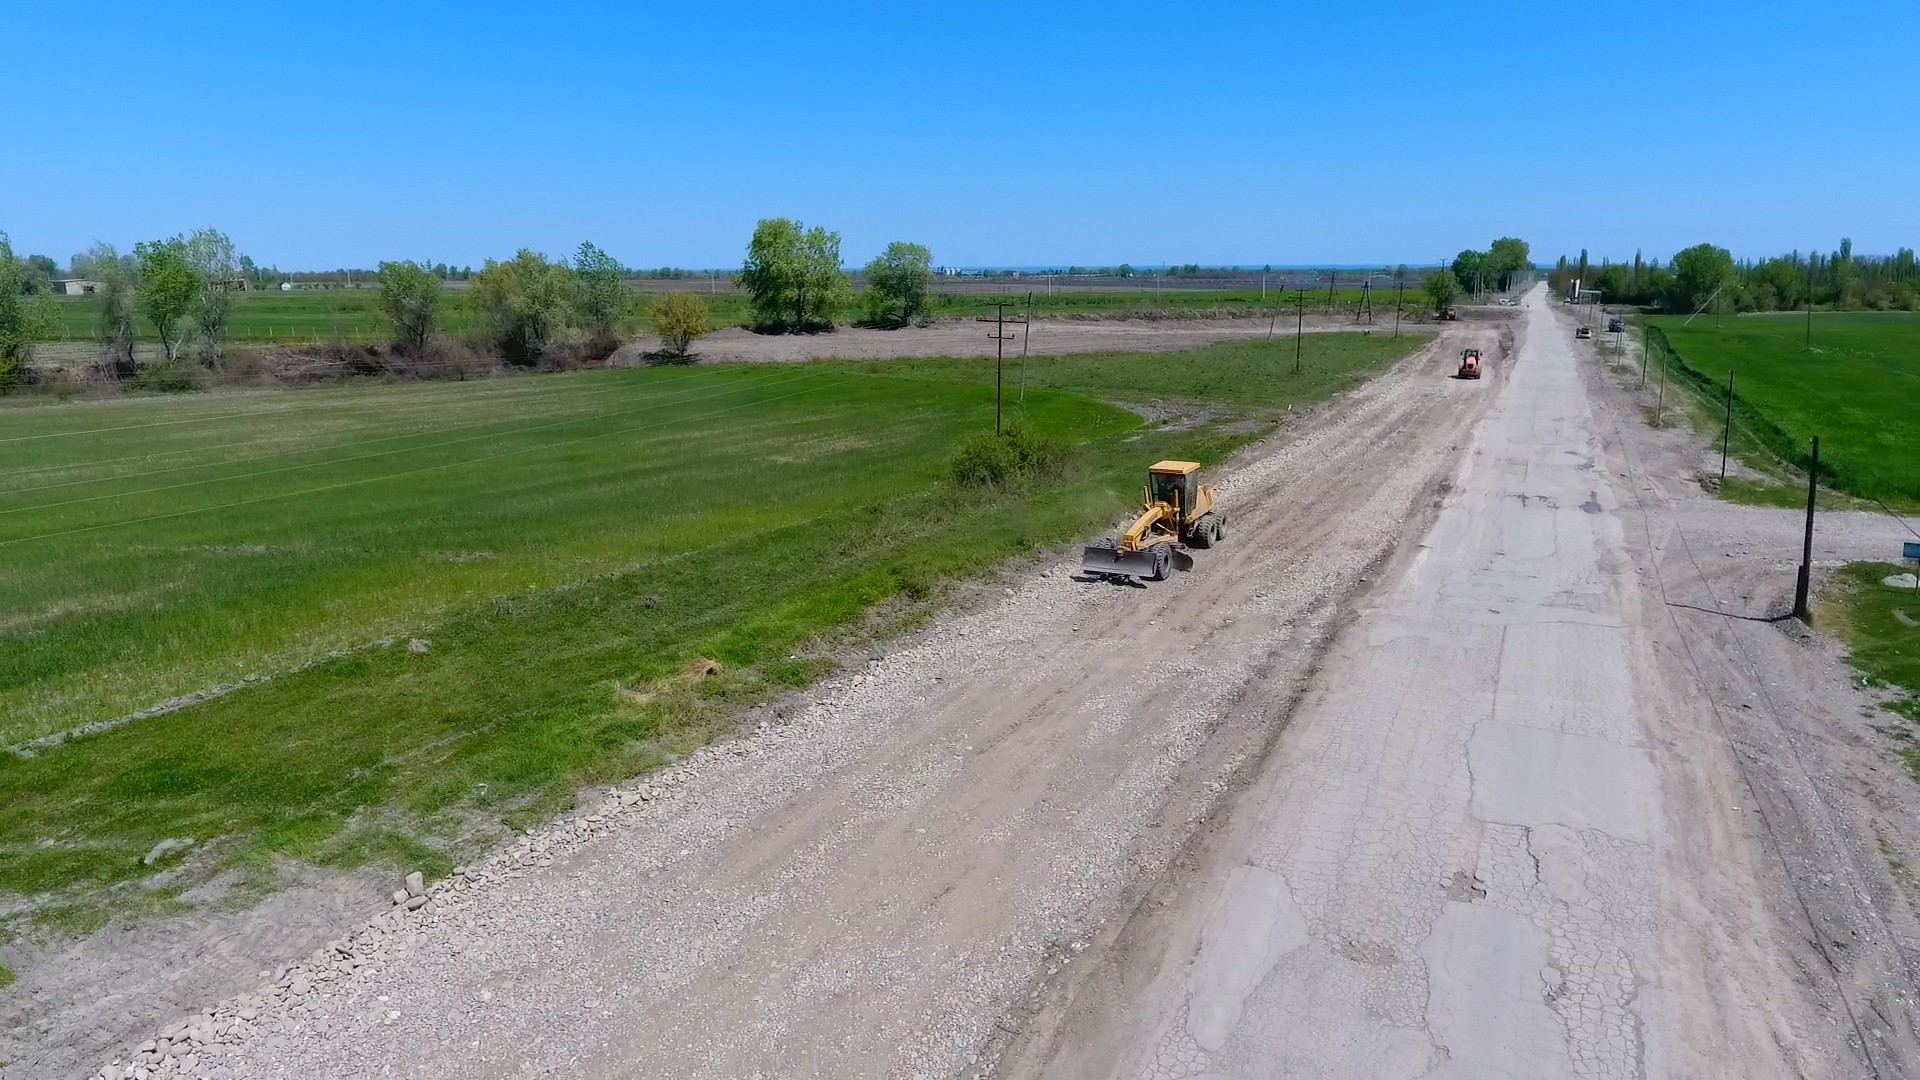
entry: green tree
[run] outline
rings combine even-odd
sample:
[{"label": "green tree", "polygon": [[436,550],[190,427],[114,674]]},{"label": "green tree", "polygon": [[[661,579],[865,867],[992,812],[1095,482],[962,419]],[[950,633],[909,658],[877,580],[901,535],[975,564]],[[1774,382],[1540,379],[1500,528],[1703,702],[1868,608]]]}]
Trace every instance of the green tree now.
[{"label": "green tree", "polygon": [[167,364],[175,363],[189,327],[189,318],[202,290],[202,280],[188,259],[185,240],[177,236],[171,240],[142,242],[135,246],[138,282],[138,308],[153,327],[160,340]]},{"label": "green tree", "polygon": [[557,336],[569,324],[572,277],[569,267],[523,248],[510,261],[488,260],[472,284],[475,301],[495,340],[509,362],[522,365],[538,364]]},{"label": "green tree", "polygon": [[216,229],[206,228],[195,232],[185,239],[185,256],[200,280],[200,288],[193,305],[191,315],[204,357],[209,366],[217,367],[223,362],[231,303],[230,289],[240,274],[240,257],[232,240]]},{"label": "green tree", "polygon": [[797,332],[830,328],[838,311],[848,297],[848,287],[839,262],[839,234],[817,227],[809,229],[793,219],[771,218],[758,222],[737,282],[750,293],[756,327]]},{"label": "green tree", "polygon": [[133,267],[111,244],[97,243],[69,260],[75,276],[99,283],[95,295],[100,306],[99,331],[106,371],[115,378],[129,377],[135,373],[136,307],[137,293]]},{"label": "green tree", "polygon": [[1672,260],[1672,280],[1665,294],[1665,305],[1668,311],[1676,313],[1690,313],[1700,308],[1713,294],[1734,279],[1736,270],[1733,258],[1727,249],[1703,242],[1678,252]]},{"label": "green tree", "polygon": [[29,376],[35,343],[52,334],[58,321],[51,296],[45,292],[29,295],[25,291],[28,274],[28,266],[16,257],[7,234],[0,232],[0,393],[7,393],[25,383]]},{"label": "green tree", "polygon": [[438,315],[443,294],[440,280],[420,263],[410,261],[380,263],[380,307],[393,325],[396,345],[404,353],[418,358],[437,328]]},{"label": "green tree", "polygon": [[1459,281],[1452,270],[1447,268],[1440,268],[1426,276],[1425,289],[1432,305],[1433,310],[1437,315],[1450,307],[1460,291]]},{"label": "green tree", "polygon": [[1488,253],[1471,250],[1463,250],[1454,259],[1450,267],[1458,289],[1471,291],[1482,288],[1487,274]]},{"label": "green tree", "polygon": [[627,270],[621,263],[590,242],[583,242],[577,250],[572,267],[574,279],[574,307],[581,323],[595,339],[609,342],[618,340],[623,322],[632,310],[635,298],[626,285]]},{"label": "green tree", "polygon": [[1486,267],[1490,285],[1496,284],[1503,290],[1510,288],[1513,277],[1519,273],[1533,269],[1530,253],[1530,247],[1526,241],[1511,237],[1502,237],[1492,242],[1487,256]]},{"label": "green tree", "polygon": [[45,255],[36,254],[27,256],[23,261],[21,291],[28,294],[53,294],[53,279],[59,275],[59,266],[52,258]]},{"label": "green tree", "polygon": [[897,241],[889,244],[883,253],[868,263],[864,270],[868,283],[866,298],[868,320],[879,325],[901,326],[928,317],[932,274],[930,250],[923,245]]},{"label": "green tree", "polygon": [[695,294],[676,292],[661,296],[653,302],[650,314],[652,327],[661,340],[663,351],[676,356],[686,356],[692,342],[712,330],[708,305]]}]

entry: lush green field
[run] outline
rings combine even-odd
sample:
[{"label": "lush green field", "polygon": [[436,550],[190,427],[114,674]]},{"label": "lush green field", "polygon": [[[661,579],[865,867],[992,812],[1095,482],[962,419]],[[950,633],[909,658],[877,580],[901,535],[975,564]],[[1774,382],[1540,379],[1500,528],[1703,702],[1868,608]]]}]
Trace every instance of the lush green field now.
[{"label": "lush green field", "polygon": [[[1229,344],[1187,353],[1033,360],[1021,421],[1073,448],[1067,477],[1014,493],[956,492],[945,473],[958,445],[992,423],[992,361],[691,367],[0,408],[0,744],[18,746],[215,685],[240,684],[227,695],[18,756],[0,755],[0,891],[33,897],[45,922],[89,926],[107,900],[159,903],[214,871],[240,867],[264,885],[277,857],[348,863],[377,857],[443,868],[457,853],[449,838],[488,839],[487,822],[552,812],[581,784],[634,774],[721,731],[739,705],[809,681],[830,665],[835,640],[882,632],[923,611],[944,581],[1099,528],[1130,504],[1146,462],[1171,454],[1215,461],[1291,403],[1322,400],[1423,339],[1321,335],[1308,337],[1306,373],[1291,375],[1293,342]],[[195,838],[191,872],[159,892],[137,886],[141,855],[170,835]],[[1166,431],[1111,403],[1153,400],[1205,407],[1208,425]],[[700,656],[720,661],[721,675],[689,689],[675,677]]]},{"label": "lush green field", "polygon": [[[229,316],[229,335],[233,341],[255,343],[341,339],[354,342],[383,340],[391,331],[378,306],[374,289],[293,292],[259,292],[236,295]],[[1034,290],[1033,305],[1037,313],[1059,315],[1166,311],[1269,310],[1277,303],[1290,310],[1277,291],[1263,300],[1259,291],[1155,289],[1047,293],[1043,284]],[[997,300],[1011,301],[1010,316],[1023,311],[1027,295],[1023,291],[1000,294],[936,294],[932,306],[937,317],[991,314]],[[73,297],[59,302],[61,338],[86,341],[98,335],[100,301]],[[479,328],[479,319],[466,290],[448,290],[442,312],[443,329],[460,335]],[[717,325],[744,325],[751,317],[745,295],[736,292],[699,293],[710,305]],[[1391,290],[1372,293],[1377,320],[1391,322],[1394,299]],[[626,327],[630,333],[648,328],[646,295]],[[1359,290],[1337,290],[1335,304],[1349,309],[1360,301]],[[1327,294],[1324,290],[1306,294],[1310,312],[1325,309]],[[1408,293],[1408,311],[1418,310],[1424,298]],[[151,339],[151,328],[142,319],[138,332]],[[857,317],[857,310],[849,310],[844,317]]]},{"label": "lush green field", "polygon": [[1822,481],[1848,493],[1908,505],[1920,504],[1920,411],[1912,404],[1920,390],[1920,313],[1815,314],[1812,350],[1807,350],[1804,315],[1753,315],[1724,319],[1717,329],[1710,318],[1654,318],[1651,323],[1670,345],[1684,374],[1721,404],[1729,370],[1735,373],[1738,419],[1748,435],[1772,454],[1804,469],[1807,463],[1809,438],[1818,434],[1822,440]]}]

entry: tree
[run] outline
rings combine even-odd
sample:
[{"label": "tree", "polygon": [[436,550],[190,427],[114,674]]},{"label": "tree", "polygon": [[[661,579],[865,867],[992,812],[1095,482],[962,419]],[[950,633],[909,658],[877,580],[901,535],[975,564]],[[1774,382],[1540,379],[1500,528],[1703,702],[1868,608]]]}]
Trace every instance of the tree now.
[{"label": "tree", "polygon": [[217,368],[224,357],[227,321],[230,311],[230,287],[241,271],[241,261],[233,241],[219,230],[207,228],[195,232],[186,238],[184,248],[186,259],[200,279],[200,287],[191,313],[207,363]]},{"label": "tree", "polygon": [[1730,252],[1718,246],[1703,243],[1681,250],[1672,260],[1673,279],[1666,293],[1665,305],[1670,312],[1691,313],[1704,304],[1713,293],[1733,280],[1736,269]]},{"label": "tree", "polygon": [[1497,280],[1501,289],[1511,288],[1511,278],[1520,272],[1533,270],[1533,264],[1530,257],[1530,247],[1526,241],[1511,237],[1503,237],[1493,241],[1488,252],[1486,268],[1490,281]]},{"label": "tree", "polygon": [[396,346],[404,353],[418,357],[436,330],[438,313],[442,297],[441,281],[419,263],[409,261],[381,262],[379,269],[381,283],[378,303],[394,326]]},{"label": "tree", "polygon": [[474,298],[496,341],[510,362],[529,366],[539,361],[568,321],[572,278],[569,267],[523,248],[510,260],[502,262],[488,260],[473,282]]},{"label": "tree", "polygon": [[831,327],[837,310],[847,299],[848,287],[839,260],[839,235],[819,227],[808,229],[793,219],[771,218],[758,222],[737,282],[751,294],[756,327],[797,332]]},{"label": "tree", "polygon": [[135,341],[136,290],[133,267],[111,244],[97,243],[69,260],[75,276],[98,282],[96,296],[100,304],[99,331],[103,349],[103,362],[108,373],[117,378],[129,377],[136,372]]},{"label": "tree", "polygon": [[651,326],[661,339],[663,351],[676,356],[686,356],[692,342],[710,332],[712,328],[707,304],[696,295],[689,293],[670,293],[660,297],[653,302],[651,310]]},{"label": "tree", "polygon": [[869,321],[879,325],[901,326],[929,315],[929,294],[932,282],[931,255],[929,249],[922,245],[895,241],[865,267],[868,286],[866,297]]},{"label": "tree", "polygon": [[1425,288],[1436,314],[1444,312],[1452,303],[1460,291],[1459,282],[1453,271],[1447,268],[1439,268],[1426,277]]},{"label": "tree", "polygon": [[1457,286],[1464,290],[1476,290],[1481,287],[1487,274],[1488,253],[1472,250],[1463,250],[1456,256],[1451,265],[1451,270]]},{"label": "tree", "polygon": [[581,323],[596,340],[617,341],[623,321],[632,309],[634,298],[626,283],[627,271],[621,263],[591,243],[583,242],[577,250],[572,267],[574,282],[574,306]]},{"label": "tree", "polygon": [[26,264],[16,258],[8,236],[0,231],[0,393],[7,393],[24,383],[28,377],[35,343],[53,332],[57,324],[57,316],[50,294],[44,293],[29,296],[24,291],[28,273]]},{"label": "tree", "polygon": [[20,291],[31,295],[46,294],[51,295],[53,290],[53,281],[59,272],[58,264],[51,258],[45,255],[36,254],[27,256],[22,262],[22,281]]},{"label": "tree", "polygon": [[153,326],[160,340],[167,364],[175,363],[188,328],[187,316],[192,312],[201,290],[201,279],[188,260],[185,241],[178,236],[169,240],[138,243],[135,249],[138,280],[138,308]]}]

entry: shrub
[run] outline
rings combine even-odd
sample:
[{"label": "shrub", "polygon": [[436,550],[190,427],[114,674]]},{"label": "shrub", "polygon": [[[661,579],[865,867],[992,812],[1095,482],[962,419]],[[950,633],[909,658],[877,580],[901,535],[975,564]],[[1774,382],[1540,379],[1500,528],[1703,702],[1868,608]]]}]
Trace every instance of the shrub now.
[{"label": "shrub", "polygon": [[177,393],[190,392],[200,389],[200,383],[196,372],[187,364],[163,361],[145,366],[129,381],[132,387],[139,390],[158,393]]},{"label": "shrub", "polygon": [[435,332],[442,295],[441,281],[419,263],[409,261],[381,262],[379,305],[393,326],[395,343],[407,355],[419,356]]},{"label": "shrub", "polygon": [[686,356],[692,342],[710,332],[712,328],[708,306],[701,298],[689,293],[670,293],[656,299],[652,305],[651,319],[654,330],[660,337],[663,351],[675,356]]},{"label": "shrub", "polygon": [[874,326],[899,327],[929,318],[929,292],[933,278],[930,252],[925,246],[903,242],[894,242],[864,268],[869,287],[865,295],[868,322]]},{"label": "shrub", "polygon": [[538,363],[571,318],[572,272],[567,265],[553,262],[530,250],[524,248],[506,262],[488,261],[483,271],[474,279],[472,291],[475,303],[504,354],[511,363],[530,366]]},{"label": "shrub", "polygon": [[1027,481],[1056,479],[1064,473],[1068,458],[1067,449],[1057,441],[1036,437],[1020,425],[1013,425],[1001,433],[980,433],[964,443],[950,464],[950,477],[961,486],[1001,488],[1016,486]]}]

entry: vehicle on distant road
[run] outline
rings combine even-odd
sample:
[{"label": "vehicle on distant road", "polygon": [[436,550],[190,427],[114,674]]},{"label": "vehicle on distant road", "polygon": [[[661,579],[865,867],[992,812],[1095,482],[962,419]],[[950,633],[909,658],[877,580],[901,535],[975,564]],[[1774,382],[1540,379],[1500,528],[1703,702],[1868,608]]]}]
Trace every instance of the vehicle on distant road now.
[{"label": "vehicle on distant road", "polygon": [[1586,326],[1581,326],[1576,331],[1576,339],[1581,340],[1588,340],[1592,338],[1593,334],[1591,328]]}]

